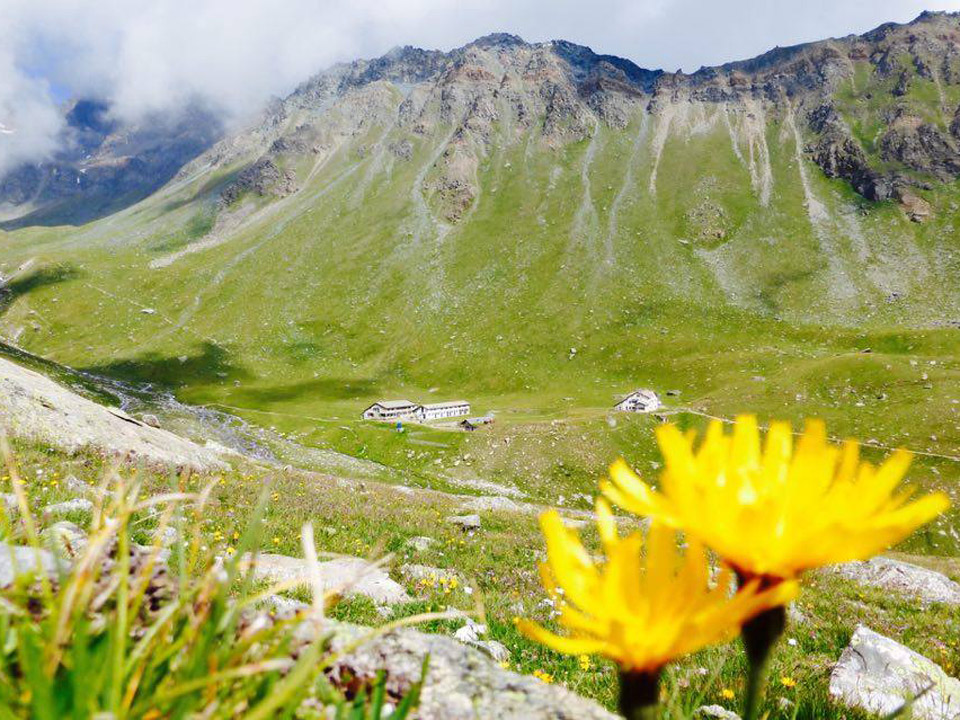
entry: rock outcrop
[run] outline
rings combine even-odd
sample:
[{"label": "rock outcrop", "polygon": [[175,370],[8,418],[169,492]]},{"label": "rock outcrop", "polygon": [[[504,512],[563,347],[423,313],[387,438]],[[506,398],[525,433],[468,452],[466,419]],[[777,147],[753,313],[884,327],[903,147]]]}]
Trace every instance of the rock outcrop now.
[{"label": "rock outcrop", "polygon": [[17,579],[25,576],[29,577],[44,574],[50,578],[55,578],[65,566],[48,550],[26,546],[13,545],[0,541],[0,588],[8,587]]},{"label": "rock outcrop", "polygon": [[843,652],[830,677],[829,689],[831,696],[848,706],[886,715],[897,711],[909,700],[913,700],[910,717],[920,720],[955,720],[960,714],[960,680],[948,676],[939,665],[904,646],[861,625],[856,629],[847,648]]},{"label": "rock outcrop", "polygon": [[[388,692],[399,695],[405,693],[413,683],[420,679],[423,657],[430,654],[430,665],[417,716],[422,720],[475,720],[479,718],[497,718],[501,720],[616,720],[616,715],[560,686],[546,684],[533,677],[520,675],[505,670],[479,650],[464,645],[449,637],[427,634],[410,629],[403,629],[371,640],[336,661],[333,671],[335,676],[353,676],[363,680],[372,680],[380,670],[386,670]],[[359,627],[340,624],[332,626],[331,649],[337,653],[371,631]]]},{"label": "rock outcrop", "polygon": [[38,441],[69,452],[91,449],[109,455],[161,465],[188,467],[203,471],[226,467],[214,452],[167,431],[148,426],[118,409],[105,407],[78,394],[41,374],[0,358],[0,428],[12,436]]},{"label": "rock outcrop", "polygon": [[877,557],[870,560],[844,563],[834,568],[841,576],[861,584],[886,590],[902,595],[912,596],[926,603],[941,603],[955,606],[960,605],[960,585],[941,573],[909,563],[882,557]]},{"label": "rock outcrop", "polygon": [[[364,596],[381,605],[387,605],[408,602],[412,599],[401,585],[390,578],[384,570],[361,558],[344,557],[318,563],[320,577],[326,592],[333,591],[348,597]],[[255,578],[275,583],[293,581],[309,585],[310,569],[306,560],[278,554],[262,553],[255,557],[253,571]]]}]

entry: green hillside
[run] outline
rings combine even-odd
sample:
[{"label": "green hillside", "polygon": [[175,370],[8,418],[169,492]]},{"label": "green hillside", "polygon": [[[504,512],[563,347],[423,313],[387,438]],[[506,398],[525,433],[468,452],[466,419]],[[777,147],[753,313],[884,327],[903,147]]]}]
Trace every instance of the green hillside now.
[{"label": "green hillside", "polygon": [[[712,102],[693,89],[620,101],[621,122],[595,121],[578,137],[582,113],[569,111],[553,136],[549,107],[535,119],[518,120],[509,93],[457,76],[413,89],[384,79],[351,87],[320,109],[292,101],[279,132],[286,145],[251,131],[238,152],[189,166],[161,192],[121,212],[81,227],[27,228],[0,234],[0,273],[12,277],[0,307],[2,335],[27,350],[80,370],[171,389],[182,402],[219,408],[309,445],[379,461],[427,484],[492,482],[545,501],[591,491],[595,478],[619,452],[644,469],[655,456],[649,431],[656,419],[611,414],[617,396],[640,386],[656,389],[673,409],[728,417],[749,410],[764,418],[825,416],[833,432],[946,456],[924,459],[920,481],[952,486],[960,437],[960,342],[957,276],[957,183],[941,181],[911,188],[933,209],[925,223],[912,222],[897,201],[864,199],[845,178],[829,178],[810,156],[818,135],[806,120],[823,96]],[[830,89],[830,100],[879,172],[894,167],[870,145],[893,110],[926,114],[947,133],[960,85],[913,72],[908,93],[894,96],[885,69],[860,61]],[[496,425],[474,434],[424,428],[402,435],[358,419],[363,408],[377,398],[470,399],[476,413],[495,413]],[[235,185],[259,156],[269,156],[297,191]],[[457,67],[501,63],[515,77],[503,55],[478,46]],[[405,103],[419,102],[419,126],[403,121]]]}]

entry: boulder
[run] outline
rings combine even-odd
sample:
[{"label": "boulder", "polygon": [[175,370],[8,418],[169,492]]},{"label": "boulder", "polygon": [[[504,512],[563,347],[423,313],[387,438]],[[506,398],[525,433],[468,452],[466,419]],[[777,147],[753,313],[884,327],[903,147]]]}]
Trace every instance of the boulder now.
[{"label": "boulder", "polygon": [[479,515],[475,514],[468,514],[470,515],[452,516],[447,517],[448,522],[460,527],[465,531],[479,530],[481,527],[481,523]]},{"label": "boulder", "polygon": [[487,625],[478,623],[468,618],[465,625],[454,632],[454,638],[459,641],[465,643],[473,643],[479,641],[481,636],[485,635],[488,630]]},{"label": "boulder", "polygon": [[145,414],[141,416],[142,422],[147,426],[159,429],[161,427],[160,422],[156,415],[150,414]]},{"label": "boulder", "polygon": [[97,489],[87,484],[72,474],[64,478],[62,483],[64,488],[69,492],[80,497],[87,496],[91,496],[95,495]]},{"label": "boulder", "polygon": [[878,557],[864,562],[859,561],[844,563],[835,567],[836,571],[843,577],[863,585],[882,589],[904,595],[912,596],[926,603],[940,603],[952,605],[960,605],[960,585],[939,572],[905,562],[882,557]]},{"label": "boulder", "polygon": [[508,648],[498,641],[492,640],[480,640],[465,643],[479,650],[487,655],[499,663],[509,662],[511,656]]},{"label": "boulder", "polygon": [[[373,680],[382,669],[386,671],[387,690],[392,694],[404,694],[420,677],[424,655],[430,654],[430,664],[417,715],[420,720],[475,720],[479,718],[496,718],[500,720],[618,720],[616,716],[593,701],[581,697],[561,686],[546,684],[533,677],[520,675],[503,669],[483,651],[460,643],[449,637],[427,634],[406,627],[375,638],[337,658],[332,669],[334,676],[341,678],[354,677],[362,681]],[[338,653],[348,648],[360,638],[370,633],[369,629],[338,623],[332,624],[331,651]]]},{"label": "boulder", "polygon": [[714,704],[710,705],[702,706],[695,711],[694,718],[712,718],[722,720],[741,720],[740,715],[719,705]]},{"label": "boulder", "polygon": [[947,675],[939,665],[904,646],[859,624],[830,675],[829,693],[843,704],[870,712],[887,715],[900,709],[906,701],[922,694],[911,706],[911,717],[917,720],[955,720],[960,714],[960,681]]},{"label": "boulder", "polygon": [[528,510],[528,506],[519,504],[509,498],[502,496],[480,496],[467,501],[462,506],[462,510],[474,512],[491,511],[516,512],[522,512]]},{"label": "boulder", "polygon": [[40,535],[45,544],[62,556],[73,558],[80,554],[87,544],[87,535],[81,528],[71,521],[60,521],[45,529]]},{"label": "boulder", "polygon": [[0,588],[8,587],[18,578],[29,575],[35,575],[42,572],[52,579],[57,577],[60,569],[66,569],[65,561],[59,560],[48,550],[26,546],[18,546],[0,542]]},{"label": "boulder", "polygon": [[437,542],[435,539],[425,536],[418,536],[408,539],[407,544],[410,548],[416,551],[421,552],[428,550],[433,545]]},{"label": "boulder", "polygon": [[292,618],[298,613],[307,609],[311,606],[303,602],[277,594],[273,594],[264,599],[264,605],[271,609],[274,615],[282,619]]},{"label": "boulder", "polygon": [[[412,599],[401,585],[390,578],[384,570],[361,558],[343,557],[318,563],[321,579],[326,590],[339,592],[347,597],[364,596],[379,604],[394,604],[408,602]],[[310,571],[306,560],[278,554],[264,553],[255,557],[253,571],[255,579],[276,583],[295,579],[305,585],[309,584]]]},{"label": "boulder", "polygon": [[0,428],[13,436],[43,443],[70,453],[89,448],[110,455],[146,462],[157,465],[190,467],[201,471],[227,468],[215,453],[172,433],[148,426],[118,409],[106,407],[84,397],[43,375],[0,357]]},{"label": "boulder", "polygon": [[60,516],[75,512],[92,512],[94,507],[92,502],[88,499],[82,498],[75,498],[75,499],[45,506],[42,511],[43,517],[51,517]]}]

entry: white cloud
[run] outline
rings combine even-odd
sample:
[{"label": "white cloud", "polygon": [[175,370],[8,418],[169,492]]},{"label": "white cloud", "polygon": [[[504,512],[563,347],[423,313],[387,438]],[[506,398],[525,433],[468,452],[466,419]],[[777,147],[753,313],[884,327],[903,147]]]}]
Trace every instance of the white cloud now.
[{"label": "white cloud", "polygon": [[514,32],[532,41],[563,38],[592,46],[597,51],[629,57],[645,67],[686,70],[754,55],[772,47],[866,30],[887,20],[905,21],[927,8],[960,9],[960,0],[806,0],[803,4],[763,0],[379,0],[0,0],[0,123],[14,133],[0,132],[0,173],[19,162],[43,159],[55,148],[61,120],[49,87],[66,87],[76,94],[93,94],[112,101],[116,113],[127,118],[180,107],[193,98],[201,98],[230,117],[256,110],[270,94],[282,94],[320,69],[336,61],[375,56],[400,43],[448,49],[492,31]]}]

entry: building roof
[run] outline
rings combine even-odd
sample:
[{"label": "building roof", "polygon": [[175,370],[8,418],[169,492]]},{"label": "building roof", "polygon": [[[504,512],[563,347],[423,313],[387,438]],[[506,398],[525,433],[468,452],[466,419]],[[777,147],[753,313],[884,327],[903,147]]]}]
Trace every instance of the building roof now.
[{"label": "building roof", "polygon": [[386,409],[401,409],[407,407],[413,407],[417,404],[407,400],[388,400],[386,401],[378,401],[369,406],[371,407],[378,405]]},{"label": "building roof", "polygon": [[623,397],[623,400],[626,400],[630,398],[639,396],[644,397],[651,399],[658,399],[658,395],[655,391],[648,389],[639,389],[634,391]]},{"label": "building roof", "polygon": [[470,404],[466,401],[461,401],[450,401],[437,403],[425,404],[421,405],[425,409],[441,409],[451,407],[455,407]]}]

